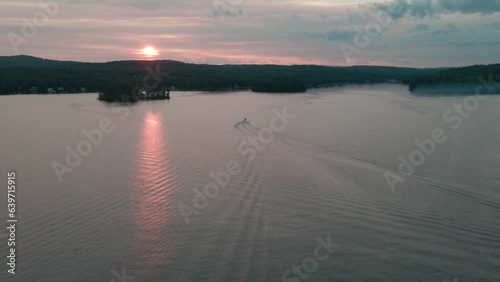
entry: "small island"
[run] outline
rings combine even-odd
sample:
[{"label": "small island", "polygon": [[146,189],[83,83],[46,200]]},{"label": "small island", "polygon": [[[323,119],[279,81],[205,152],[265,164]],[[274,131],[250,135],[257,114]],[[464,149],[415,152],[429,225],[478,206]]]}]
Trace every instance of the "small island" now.
[{"label": "small island", "polygon": [[135,102],[142,101],[165,100],[170,100],[170,90],[164,88],[160,89],[146,89],[142,87],[134,87],[130,84],[124,85],[113,85],[111,84],[104,87],[103,91],[99,92],[98,100],[106,102],[137,103]]}]

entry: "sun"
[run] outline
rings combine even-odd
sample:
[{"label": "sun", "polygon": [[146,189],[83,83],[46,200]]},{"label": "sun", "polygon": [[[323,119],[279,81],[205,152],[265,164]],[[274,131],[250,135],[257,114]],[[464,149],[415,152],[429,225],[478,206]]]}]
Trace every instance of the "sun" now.
[{"label": "sun", "polygon": [[159,54],[159,53],[155,48],[151,46],[148,46],[146,47],[140,51],[140,55],[141,54],[149,58],[158,56]]}]

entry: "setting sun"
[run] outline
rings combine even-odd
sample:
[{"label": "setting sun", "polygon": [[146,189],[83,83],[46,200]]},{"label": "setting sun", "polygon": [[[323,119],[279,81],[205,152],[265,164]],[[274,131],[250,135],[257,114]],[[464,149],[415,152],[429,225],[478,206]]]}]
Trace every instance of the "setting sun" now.
[{"label": "setting sun", "polygon": [[155,48],[151,46],[148,46],[146,47],[140,51],[140,55],[141,54],[145,56],[151,58],[149,57],[154,57],[159,55],[159,53]]}]

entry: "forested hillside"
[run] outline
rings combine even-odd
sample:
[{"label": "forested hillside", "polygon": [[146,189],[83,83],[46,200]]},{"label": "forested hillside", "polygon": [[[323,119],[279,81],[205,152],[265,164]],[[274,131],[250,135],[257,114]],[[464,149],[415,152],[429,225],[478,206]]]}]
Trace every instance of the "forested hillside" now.
[{"label": "forested hillside", "polygon": [[428,74],[409,81],[409,86],[410,90],[416,92],[420,91],[431,92],[457,92],[461,87],[464,93],[473,94],[477,86],[484,84],[486,80],[491,88],[497,88],[494,90],[490,90],[491,95],[500,91],[500,64],[493,64],[491,65],[480,65],[458,68],[452,68]]},{"label": "forested hillside", "polygon": [[49,60],[26,56],[16,56],[14,57],[0,57],[0,94],[31,93],[49,93],[51,89],[55,93],[75,93],[85,91],[96,92],[109,87],[136,86],[173,87],[177,90],[209,90],[252,89],[256,91],[267,91],[302,92],[304,86],[308,88],[351,83],[373,83],[395,81],[401,81],[405,82],[418,76],[429,74],[438,70],[434,69],[420,69],[370,66],[336,67],[305,65],[286,66],[272,65],[215,65],[193,64],[165,60],[159,61],[122,61],[103,63],[66,62]]}]

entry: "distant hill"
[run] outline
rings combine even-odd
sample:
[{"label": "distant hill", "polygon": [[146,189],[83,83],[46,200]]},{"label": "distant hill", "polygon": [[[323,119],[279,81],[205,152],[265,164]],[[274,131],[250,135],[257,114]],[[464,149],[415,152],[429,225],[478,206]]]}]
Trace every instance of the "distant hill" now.
[{"label": "distant hill", "polygon": [[31,93],[73,93],[85,91],[94,92],[115,87],[122,89],[129,89],[137,87],[175,88],[177,90],[193,90],[211,91],[245,89],[251,89],[255,91],[288,92],[301,92],[306,88],[323,87],[347,84],[358,84],[392,82],[400,82],[408,84],[414,89],[418,85],[446,80],[451,76],[458,80],[464,75],[468,81],[475,76],[474,72],[485,73],[492,71],[498,72],[498,65],[488,66],[474,66],[466,71],[458,69],[424,69],[378,66],[363,66],[339,67],[308,65],[294,65],[290,66],[274,65],[218,65],[192,64],[169,60],[147,61],[118,61],[103,63],[89,63],[48,60],[29,56],[14,56],[12,57],[0,57],[0,94]]},{"label": "distant hill", "polygon": [[491,65],[479,65],[457,68],[452,68],[427,74],[416,78],[408,82],[410,90],[415,93],[442,94],[474,94],[476,87],[482,84],[480,77],[489,82],[490,76],[493,82],[491,86],[497,90],[492,91],[488,91],[492,94],[496,94],[500,93],[500,64],[493,64]]},{"label": "distant hill", "polygon": [[66,62],[51,60],[44,59],[25,55],[20,55],[18,56],[0,56],[0,68],[24,67],[51,67],[70,63],[71,62]]}]

